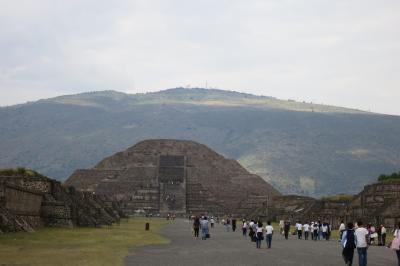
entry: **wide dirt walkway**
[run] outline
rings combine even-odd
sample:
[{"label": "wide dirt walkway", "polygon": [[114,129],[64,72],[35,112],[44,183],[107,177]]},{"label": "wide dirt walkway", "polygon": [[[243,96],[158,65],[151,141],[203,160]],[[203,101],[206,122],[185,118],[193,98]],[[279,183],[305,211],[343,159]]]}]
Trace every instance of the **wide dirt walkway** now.
[{"label": "wide dirt walkway", "polygon": [[[217,225],[211,232],[211,238],[207,240],[195,239],[191,234],[191,225],[188,220],[179,219],[164,228],[161,234],[172,241],[167,245],[145,247],[134,250],[125,260],[125,265],[192,265],[267,265],[282,265],[333,266],[344,265],[341,255],[341,249],[337,241],[313,241],[297,240],[293,236],[288,240],[286,240],[278,234],[274,235],[272,243],[272,249],[267,249],[265,241],[263,241],[261,249],[256,249],[255,244],[247,238],[242,237],[241,232],[225,232],[223,225]],[[373,246],[368,249],[368,266],[397,266],[396,254],[387,248]],[[357,253],[356,250],[353,265],[358,265]]]}]

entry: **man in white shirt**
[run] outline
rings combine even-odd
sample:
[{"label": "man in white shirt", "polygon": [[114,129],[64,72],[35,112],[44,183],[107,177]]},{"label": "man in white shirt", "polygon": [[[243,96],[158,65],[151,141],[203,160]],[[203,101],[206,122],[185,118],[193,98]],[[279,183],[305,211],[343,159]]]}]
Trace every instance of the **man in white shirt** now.
[{"label": "man in white shirt", "polygon": [[266,231],[266,240],[268,249],[271,248],[272,237],[273,233],[273,228],[270,221],[268,221],[267,224],[266,229],[265,227]]},{"label": "man in white shirt", "polygon": [[386,229],[383,224],[382,226],[381,224],[381,228],[380,233],[381,233],[380,240],[381,240],[380,242],[382,246],[385,246],[386,242]]},{"label": "man in white shirt", "polygon": [[342,239],[343,233],[346,229],[344,222],[345,221],[341,221],[341,223],[339,227],[340,236],[339,243]]},{"label": "man in white shirt", "polygon": [[296,226],[298,237],[298,239],[302,239],[302,227],[303,227],[300,221],[298,221],[295,226]]},{"label": "man in white shirt", "polygon": [[309,234],[310,226],[307,222],[303,225],[304,231],[305,240],[309,240],[308,239]]},{"label": "man in white shirt", "polygon": [[362,221],[358,221],[357,224],[358,228],[355,231],[355,233],[357,245],[356,245],[359,257],[359,266],[366,266],[367,264],[367,257],[368,239],[368,235],[369,233],[367,229],[363,227],[363,225]]},{"label": "man in white shirt", "polygon": [[323,239],[327,239],[327,234],[328,228],[326,223],[323,223],[321,229],[322,227],[322,231]]}]

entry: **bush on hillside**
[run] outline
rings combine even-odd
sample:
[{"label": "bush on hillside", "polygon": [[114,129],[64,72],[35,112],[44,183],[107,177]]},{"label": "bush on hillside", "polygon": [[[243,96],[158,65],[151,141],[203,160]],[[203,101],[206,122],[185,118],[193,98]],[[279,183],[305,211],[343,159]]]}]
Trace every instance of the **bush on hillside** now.
[{"label": "bush on hillside", "polygon": [[400,170],[399,172],[395,172],[390,175],[385,175],[383,174],[378,177],[378,181],[381,182],[400,182]]},{"label": "bush on hillside", "polygon": [[18,168],[0,168],[0,175],[5,176],[15,176],[30,177],[34,177],[47,178],[47,177],[33,170],[20,167]]}]

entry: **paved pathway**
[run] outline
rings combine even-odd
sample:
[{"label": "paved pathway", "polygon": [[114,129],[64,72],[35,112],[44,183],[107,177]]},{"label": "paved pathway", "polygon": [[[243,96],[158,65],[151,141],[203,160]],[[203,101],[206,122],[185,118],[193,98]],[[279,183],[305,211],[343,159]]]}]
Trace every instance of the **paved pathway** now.
[{"label": "paved pathway", "polygon": [[[153,265],[188,265],[192,266],[201,265],[230,265],[269,265],[324,266],[333,266],[344,265],[341,255],[341,249],[337,241],[312,241],[298,240],[293,237],[288,240],[286,240],[278,234],[274,235],[271,249],[267,249],[265,241],[263,241],[261,249],[256,249],[255,244],[247,238],[242,237],[241,232],[225,232],[223,226],[217,224],[215,228],[211,230],[211,238],[207,240],[195,239],[191,234],[191,224],[186,220],[179,219],[168,225],[162,230],[162,235],[171,240],[171,243],[167,245],[158,245],[145,247],[134,250],[125,260],[125,265],[144,265],[148,266]],[[381,247],[371,246],[368,251],[368,266],[397,266],[396,254],[389,249]],[[353,265],[359,265],[356,250]]]}]

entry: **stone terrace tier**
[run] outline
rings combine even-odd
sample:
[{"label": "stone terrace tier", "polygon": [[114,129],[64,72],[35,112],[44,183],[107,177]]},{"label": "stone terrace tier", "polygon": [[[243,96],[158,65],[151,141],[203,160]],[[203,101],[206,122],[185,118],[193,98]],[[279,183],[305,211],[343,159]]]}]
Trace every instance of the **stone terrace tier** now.
[{"label": "stone terrace tier", "polygon": [[124,151],[104,159],[91,170],[76,170],[67,181],[65,185],[72,185],[81,190],[114,196],[121,200],[124,211],[128,214],[141,213],[154,213],[200,214],[205,213],[217,215],[227,214],[246,215],[256,208],[261,207],[267,200],[281,194],[259,176],[250,173],[236,161],[225,158],[204,145],[192,141],[170,140],[148,140],[143,141]]}]

